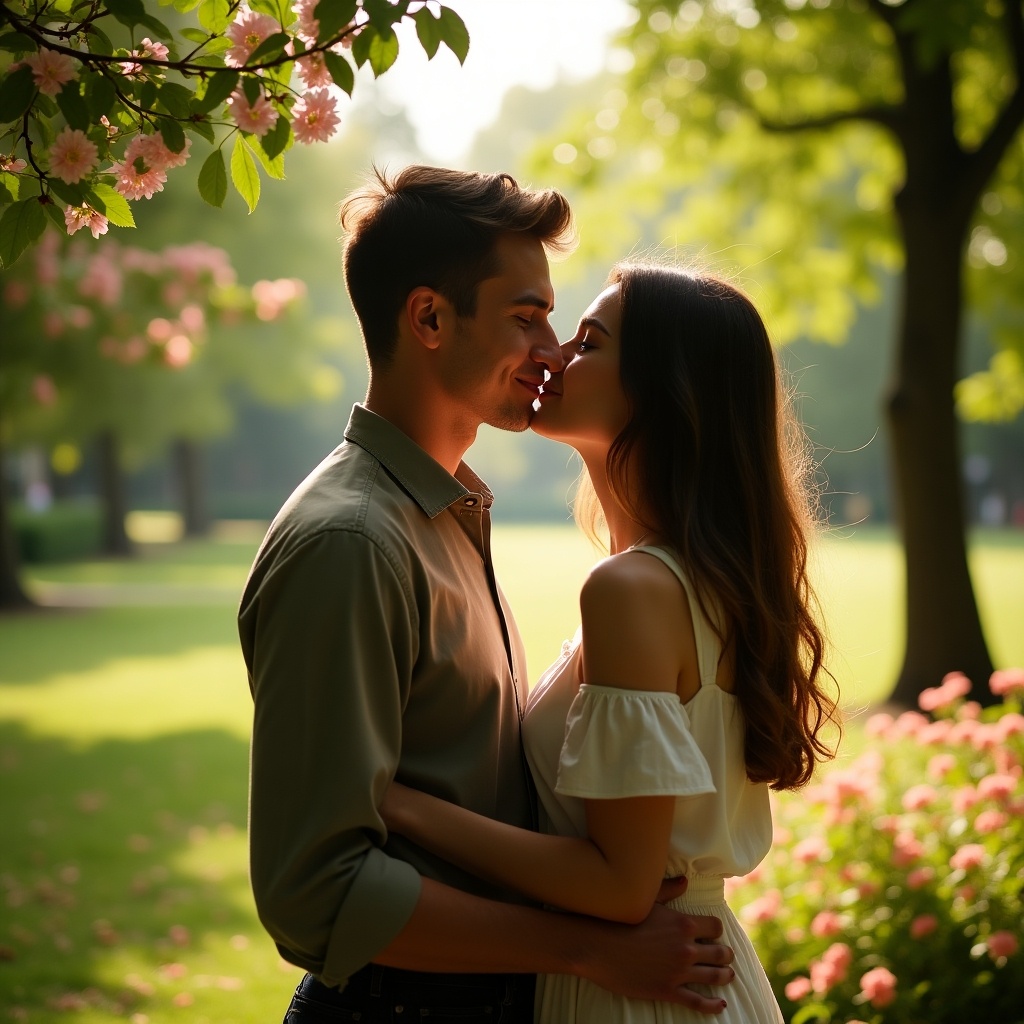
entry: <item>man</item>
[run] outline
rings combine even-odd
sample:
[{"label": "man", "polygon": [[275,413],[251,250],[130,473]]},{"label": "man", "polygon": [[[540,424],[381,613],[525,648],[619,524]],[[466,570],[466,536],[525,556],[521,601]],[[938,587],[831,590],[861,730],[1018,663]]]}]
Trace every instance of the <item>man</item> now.
[{"label": "man", "polygon": [[510,177],[413,166],[349,198],[343,208],[346,283],[363,332],[371,374],[366,402],[354,407],[343,443],[296,490],[273,523],[254,564],[241,604],[239,625],[255,706],[251,767],[250,834],[252,883],[261,919],[287,960],[307,969],[285,1019],[292,1024],[337,1020],[390,1021],[425,1016],[530,1022],[534,973],[576,973],[627,995],[676,1001],[713,1013],[724,1004],[685,987],[689,983],[726,984],[732,951],[709,942],[721,933],[715,919],[691,918],[657,907],[645,924],[632,928],[531,907],[386,832],[376,808],[393,777],[522,828],[533,825],[531,788],[518,733],[527,683],[520,637],[495,579],[490,557],[490,492],[461,460],[482,422],[507,430],[525,430],[545,374],[562,368],[561,354],[549,320],[554,301],[545,252],[569,249],[572,225],[569,204],[558,192],[521,190]]}]

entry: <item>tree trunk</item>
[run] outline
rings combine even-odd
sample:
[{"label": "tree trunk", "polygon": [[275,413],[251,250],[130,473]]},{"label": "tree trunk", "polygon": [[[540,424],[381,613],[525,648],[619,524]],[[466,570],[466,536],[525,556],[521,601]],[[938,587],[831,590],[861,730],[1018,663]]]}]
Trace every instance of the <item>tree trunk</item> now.
[{"label": "tree trunk", "polygon": [[906,649],[891,701],[914,707],[923,688],[938,685],[945,674],[959,669],[975,683],[974,697],[990,702],[987,685],[993,666],[984,638],[967,561],[965,501],[953,390],[959,375],[959,356],[963,322],[963,260],[971,209],[954,208],[963,161],[953,133],[952,78],[948,65],[940,62],[923,70],[912,65],[916,57],[907,46],[904,53],[908,113],[902,138],[906,161],[906,183],[896,198],[896,210],[903,237],[906,261],[901,296],[899,334],[888,408],[897,521],[902,535],[906,573]]},{"label": "tree trunk", "polygon": [[17,546],[10,514],[10,499],[4,467],[3,451],[0,447],[0,612],[27,608],[34,605],[23,589],[21,582]]},{"label": "tree trunk", "polygon": [[210,529],[211,523],[206,500],[205,478],[202,451],[199,443],[193,440],[179,439],[174,443],[173,453],[183,519],[184,535],[188,537],[201,537],[207,535]]},{"label": "tree trunk", "polygon": [[98,438],[100,493],[103,519],[102,530],[102,552],[111,556],[132,556],[134,550],[125,527],[127,511],[124,476],[120,462],[119,441],[113,431],[104,431]]}]

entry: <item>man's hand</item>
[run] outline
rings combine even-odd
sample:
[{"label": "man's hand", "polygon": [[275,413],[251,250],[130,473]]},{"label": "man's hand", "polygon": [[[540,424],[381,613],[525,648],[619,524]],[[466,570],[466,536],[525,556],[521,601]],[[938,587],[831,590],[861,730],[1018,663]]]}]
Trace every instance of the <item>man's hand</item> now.
[{"label": "man's hand", "polygon": [[631,998],[679,1003],[702,1013],[718,1014],[726,1007],[726,1001],[720,997],[703,995],[688,986],[699,985],[718,987],[727,985],[735,976],[730,965],[734,958],[732,949],[715,941],[722,935],[722,923],[718,918],[684,914],[656,905],[644,923],[633,927],[606,925],[603,940],[591,949],[579,973],[602,987]]}]

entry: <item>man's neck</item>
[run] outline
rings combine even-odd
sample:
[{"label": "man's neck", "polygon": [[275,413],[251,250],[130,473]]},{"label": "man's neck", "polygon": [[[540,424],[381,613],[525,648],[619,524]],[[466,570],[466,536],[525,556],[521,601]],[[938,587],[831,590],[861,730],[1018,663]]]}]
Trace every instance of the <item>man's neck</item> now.
[{"label": "man's neck", "polygon": [[466,452],[475,439],[478,424],[458,423],[423,391],[412,393],[406,388],[396,388],[372,382],[363,403],[371,411],[387,420],[402,431],[451,474],[455,474]]}]

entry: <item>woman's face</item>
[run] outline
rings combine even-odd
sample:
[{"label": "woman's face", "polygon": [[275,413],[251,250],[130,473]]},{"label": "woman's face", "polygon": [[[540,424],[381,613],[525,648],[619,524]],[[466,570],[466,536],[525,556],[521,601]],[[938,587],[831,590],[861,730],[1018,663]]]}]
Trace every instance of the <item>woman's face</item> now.
[{"label": "woman's face", "polygon": [[539,406],[531,422],[531,428],[541,435],[570,444],[581,451],[586,448],[607,450],[628,422],[629,415],[628,404],[621,386],[619,369],[620,357],[621,309],[618,284],[609,287],[598,296],[584,314],[574,337],[561,346],[565,366],[545,383],[539,399]]}]

